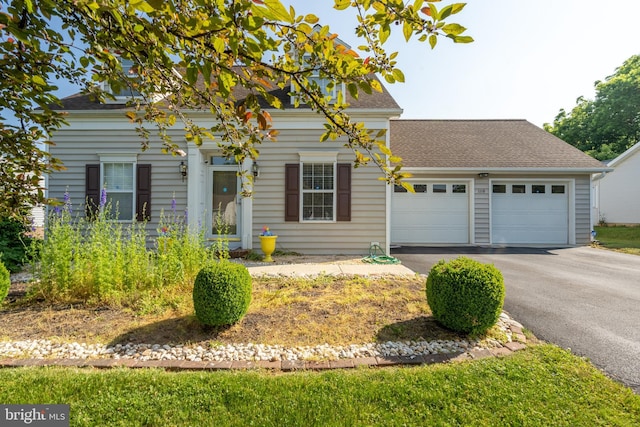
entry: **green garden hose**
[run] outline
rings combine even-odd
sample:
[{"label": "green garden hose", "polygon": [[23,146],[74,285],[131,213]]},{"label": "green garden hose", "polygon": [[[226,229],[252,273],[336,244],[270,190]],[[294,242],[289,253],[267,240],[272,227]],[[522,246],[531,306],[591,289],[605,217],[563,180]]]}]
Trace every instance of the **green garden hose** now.
[{"label": "green garden hose", "polygon": [[379,264],[398,264],[402,261],[394,257],[386,255],[382,248],[378,245],[371,245],[369,251],[369,255],[361,260],[366,263]]}]

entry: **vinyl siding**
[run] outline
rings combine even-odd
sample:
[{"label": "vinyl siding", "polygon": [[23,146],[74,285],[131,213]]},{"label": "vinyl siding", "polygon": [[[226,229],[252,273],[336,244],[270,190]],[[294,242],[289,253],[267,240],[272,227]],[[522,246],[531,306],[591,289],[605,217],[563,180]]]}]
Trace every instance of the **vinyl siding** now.
[{"label": "vinyl siding", "polygon": [[489,178],[483,178],[481,179],[475,179],[474,200],[473,204],[474,208],[474,222],[475,228],[474,232],[476,244],[488,244],[490,241],[490,199]]},{"label": "vinyl siding", "polygon": [[614,171],[609,173],[603,178],[596,182],[599,187],[600,200],[599,207],[599,215],[594,218],[594,222],[597,223],[601,215],[606,223],[613,224],[640,224],[640,179],[640,153],[635,146],[634,151],[627,157],[613,166]]},{"label": "vinyl siding", "polygon": [[576,215],[575,227],[576,245],[586,245],[590,243],[591,239],[591,220],[590,216],[591,202],[591,181],[590,176],[575,176],[575,217]]},{"label": "vinyl siding", "polygon": [[353,163],[354,156],[350,149],[344,148],[342,143],[330,142],[318,143],[321,134],[320,130],[283,130],[279,135],[277,143],[266,143],[261,146],[259,159],[260,175],[254,186],[253,209],[253,247],[260,248],[259,234],[263,226],[269,226],[273,233],[278,235],[277,249],[287,251],[295,251],[307,254],[351,254],[364,255],[368,253],[371,242],[378,242],[385,248],[386,222],[386,192],[385,183],[377,179],[383,174],[376,166],[369,166],[352,169],[351,180],[351,202],[352,206],[351,221],[329,222],[325,223],[317,222],[285,221],[284,204],[285,163],[300,163],[300,151],[326,151],[330,153],[338,152],[337,163]]},{"label": "vinyl siding", "polygon": [[[172,200],[175,194],[177,214],[183,215],[187,200],[187,179],[183,182],[178,168],[181,158],[162,153],[160,141],[152,141],[150,148],[142,153],[139,135],[133,130],[116,130],[104,129],[96,130],[76,129],[71,126],[57,132],[52,140],[57,144],[49,149],[52,155],[62,160],[66,170],[55,172],[49,176],[48,196],[59,200],[63,199],[65,191],[69,191],[74,213],[80,215],[84,214],[85,194],[85,164],[100,164],[99,153],[137,154],[137,164],[152,164],[151,220],[147,224],[147,231],[150,237],[156,236],[162,210],[168,215],[171,211]],[[175,141],[179,141],[176,133]]]}]

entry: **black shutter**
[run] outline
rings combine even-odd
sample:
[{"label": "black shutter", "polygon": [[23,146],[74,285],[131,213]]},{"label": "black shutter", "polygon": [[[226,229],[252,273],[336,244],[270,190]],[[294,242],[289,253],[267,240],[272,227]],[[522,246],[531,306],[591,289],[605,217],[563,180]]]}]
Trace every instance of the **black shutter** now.
[{"label": "black shutter", "polygon": [[300,164],[285,164],[285,221],[299,221],[300,191],[299,182],[300,184]]},{"label": "black shutter", "polygon": [[138,221],[146,220],[150,220],[151,204],[151,164],[138,164],[136,168],[136,215],[135,219]]},{"label": "black shutter", "polygon": [[351,221],[351,164],[347,163],[339,163],[337,166],[337,206],[336,221]]},{"label": "black shutter", "polygon": [[85,183],[85,215],[89,218],[94,218],[99,208],[101,186],[100,183],[100,164],[86,164]]}]

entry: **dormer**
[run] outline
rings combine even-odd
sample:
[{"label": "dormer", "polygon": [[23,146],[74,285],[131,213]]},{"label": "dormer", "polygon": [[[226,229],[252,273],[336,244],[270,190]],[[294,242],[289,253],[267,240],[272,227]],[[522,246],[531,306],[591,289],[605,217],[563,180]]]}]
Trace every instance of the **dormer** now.
[{"label": "dormer", "polygon": [[131,60],[120,57],[119,59],[121,64],[123,75],[129,81],[124,81],[120,87],[114,87],[107,82],[103,82],[103,90],[113,95],[115,99],[108,98],[104,101],[109,104],[123,104],[133,99],[141,97],[141,93],[133,88],[133,85],[138,82],[139,75],[137,69],[137,65]]},{"label": "dormer", "polygon": [[[330,97],[329,103],[334,104],[337,100],[339,90],[344,94],[346,89],[345,84],[341,82],[337,82],[325,76],[322,76],[319,68],[314,68],[312,73],[308,78],[309,83],[315,82],[318,86],[325,97]],[[333,40],[335,45],[339,45],[344,47],[345,51],[351,50],[351,48],[348,44],[336,37]],[[296,99],[296,90],[292,87],[291,103],[294,104]],[[310,55],[304,53],[303,58],[303,63],[308,64],[309,62]],[[321,27],[318,25],[314,25],[313,33],[319,31]]]}]

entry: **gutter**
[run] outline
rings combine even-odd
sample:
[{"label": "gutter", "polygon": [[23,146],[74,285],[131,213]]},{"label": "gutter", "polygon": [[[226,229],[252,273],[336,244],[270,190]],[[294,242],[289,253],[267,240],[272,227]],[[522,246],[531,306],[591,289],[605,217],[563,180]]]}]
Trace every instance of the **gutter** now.
[{"label": "gutter", "polygon": [[585,173],[594,174],[598,173],[603,175],[614,170],[606,167],[596,168],[572,168],[568,167],[540,168],[481,168],[477,167],[461,168],[410,167],[402,167],[402,171],[408,172],[423,173],[455,174],[464,173],[478,174],[481,173],[498,174],[519,173],[561,173],[566,174]]}]

